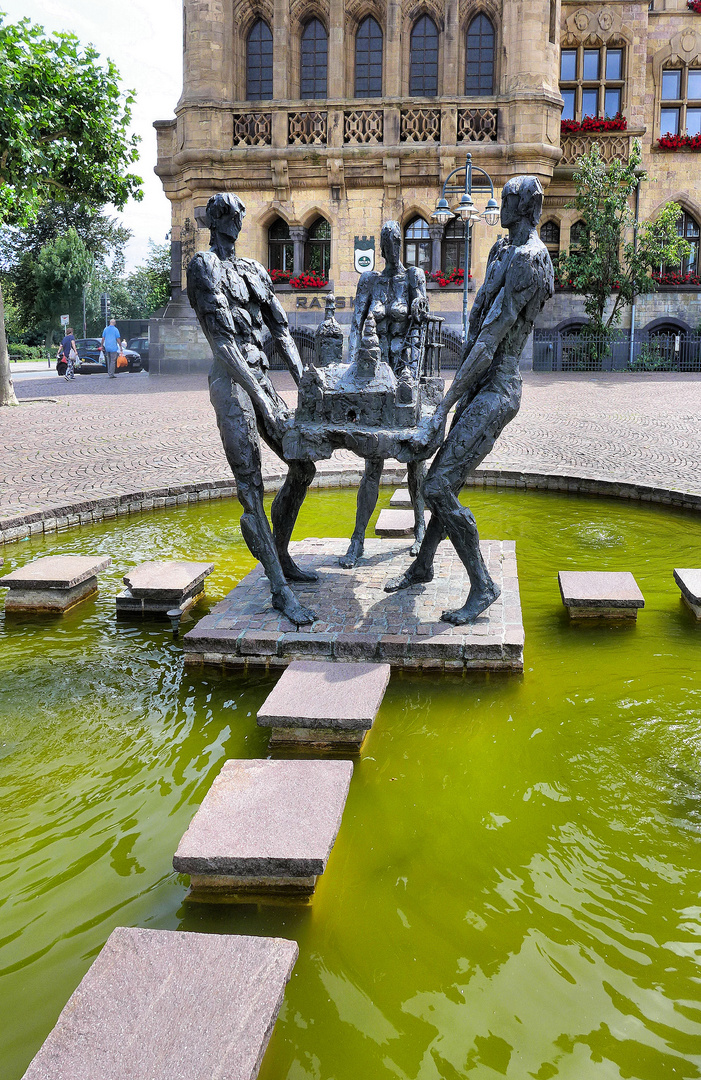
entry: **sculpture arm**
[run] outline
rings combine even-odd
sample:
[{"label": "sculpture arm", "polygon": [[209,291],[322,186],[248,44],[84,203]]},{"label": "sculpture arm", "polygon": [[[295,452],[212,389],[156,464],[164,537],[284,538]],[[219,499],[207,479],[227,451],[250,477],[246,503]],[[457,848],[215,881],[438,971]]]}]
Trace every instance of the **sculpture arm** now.
[{"label": "sculpture arm", "polygon": [[303,368],[298,349],[290,331],[287,316],[274,292],[271,279],[263,267],[257,266],[258,272],[266,289],[266,295],[261,304],[261,312],[264,321],[276,343],[295,382],[298,386],[302,376]]},{"label": "sculpture arm", "polygon": [[356,358],[361,336],[361,329],[369,309],[371,296],[372,271],[367,271],[361,275],[357,288],[349,338],[348,360],[350,364]]}]

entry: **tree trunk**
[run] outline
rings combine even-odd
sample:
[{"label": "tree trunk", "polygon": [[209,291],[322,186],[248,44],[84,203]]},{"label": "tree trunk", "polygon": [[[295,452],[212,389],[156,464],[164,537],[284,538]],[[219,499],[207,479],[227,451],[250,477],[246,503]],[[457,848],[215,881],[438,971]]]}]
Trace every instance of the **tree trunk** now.
[{"label": "tree trunk", "polygon": [[4,307],[1,283],[0,285],[0,406],[15,405],[19,404],[14,391],[10,368],[10,364],[5,327]]}]

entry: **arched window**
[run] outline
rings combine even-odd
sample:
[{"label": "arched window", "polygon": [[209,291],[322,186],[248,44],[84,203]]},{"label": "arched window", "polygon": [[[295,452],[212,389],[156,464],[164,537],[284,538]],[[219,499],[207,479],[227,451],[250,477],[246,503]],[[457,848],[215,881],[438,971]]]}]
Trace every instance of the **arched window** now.
[{"label": "arched window", "polygon": [[319,274],[328,280],[330,269],[331,241],[331,226],[325,219],[320,217],[315,220],[308,230],[308,238],[305,244],[305,271]]},{"label": "arched window", "polygon": [[683,276],[690,274],[697,275],[699,271],[699,250],[700,232],[699,225],[696,221],[688,212],[684,211],[677,221],[677,234],[685,239],[690,246],[691,250],[689,256],[681,261],[677,268]]},{"label": "arched window", "polygon": [[416,22],[411,32],[410,43],[410,70],[409,91],[411,95],[432,97],[438,94],[438,30],[432,19],[426,15],[422,15]]},{"label": "arched window", "polygon": [[246,94],[247,100],[268,100],[273,98],[273,38],[270,28],[264,20],[259,19],[254,24],[248,36],[246,61],[247,87]]},{"label": "arched window", "polygon": [[300,96],[303,99],[325,98],[327,94],[327,75],[328,43],[327,32],[321,21],[313,17],[304,28],[301,40],[301,63]]},{"label": "arched window", "polygon": [[571,226],[570,235],[570,251],[574,252],[579,249],[586,234],[587,230],[586,224],[583,220],[579,220]]},{"label": "arched window", "polygon": [[560,227],[555,221],[546,221],[541,225],[540,232],[540,238],[545,245],[553,261],[559,256],[560,240]]},{"label": "arched window", "polygon": [[429,272],[431,268],[431,243],[427,221],[420,217],[415,217],[407,226],[405,230],[404,251],[404,261],[406,266],[417,266]]},{"label": "arched window", "polygon": [[289,225],[281,219],[277,219],[270,226],[268,232],[268,269],[277,270],[293,273],[294,244],[290,237]]},{"label": "arched window", "polygon": [[465,225],[461,218],[454,218],[446,224],[444,232],[441,255],[442,267],[443,271],[447,273],[455,269],[464,269],[465,263]]},{"label": "arched window", "polygon": [[379,25],[371,15],[363,20],[358,29],[355,42],[355,97],[380,97],[382,93],[383,34]]},{"label": "arched window", "polygon": [[495,34],[491,21],[483,14],[478,14],[470,23],[467,31],[466,40],[465,96],[485,96],[494,94],[495,58]]}]

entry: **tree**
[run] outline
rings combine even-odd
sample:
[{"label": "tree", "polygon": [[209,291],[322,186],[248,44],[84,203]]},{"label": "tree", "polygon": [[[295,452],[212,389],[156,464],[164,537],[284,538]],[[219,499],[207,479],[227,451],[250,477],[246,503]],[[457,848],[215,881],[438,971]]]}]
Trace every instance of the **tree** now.
[{"label": "tree", "polygon": [[[111,60],[101,64],[99,54],[90,46],[82,47],[74,34],[45,34],[43,28],[23,19],[11,25],[0,12],[0,224],[23,226],[36,219],[38,211],[49,199],[61,203],[78,203],[95,208],[111,203],[121,209],[130,197],[141,198],[141,179],[126,170],[138,158],[137,137],[128,134],[134,94],[121,92],[118,70]],[[0,405],[17,404],[10,375],[1,288],[0,293]]]},{"label": "tree", "polygon": [[[581,157],[575,175],[576,197],[569,206],[577,210],[583,225],[577,237],[577,245],[561,256],[557,268],[558,276],[584,298],[584,305],[592,333],[606,336],[621,319],[623,309],[631,304],[635,295],[654,290],[657,286],[649,274],[663,266],[676,263],[689,254],[689,244],[677,234],[677,222],[682,212],[678,204],[668,203],[655,220],[636,224],[631,204],[638,183],[648,180],[647,175],[640,170],[641,154],[639,142],[635,141],[628,162],[604,162],[597,143],[593,145],[591,152]],[[614,299],[609,315],[605,316],[606,305],[613,294]]]},{"label": "tree", "polygon": [[128,275],[126,283],[131,300],[129,318],[148,318],[156,310],[164,305],[168,301],[170,294],[171,253],[169,244],[158,245],[149,240],[149,253],[145,263]]},{"label": "tree", "polygon": [[50,342],[51,329],[58,313],[77,313],[82,304],[83,285],[90,279],[93,268],[93,259],[84,242],[71,227],[67,232],[42,248],[34,268],[35,296],[35,310],[37,315],[45,324],[48,346]]}]

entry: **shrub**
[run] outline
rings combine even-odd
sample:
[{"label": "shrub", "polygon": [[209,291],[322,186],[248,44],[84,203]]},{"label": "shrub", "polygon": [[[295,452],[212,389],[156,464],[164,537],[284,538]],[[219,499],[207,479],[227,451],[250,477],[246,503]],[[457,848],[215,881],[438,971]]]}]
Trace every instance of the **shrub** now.
[{"label": "shrub", "polygon": [[653,371],[671,371],[675,369],[675,360],[674,355],[669,355],[669,349],[664,349],[661,342],[654,339],[650,342],[642,345],[638,354],[633,360],[628,362],[628,370],[632,372]]}]

